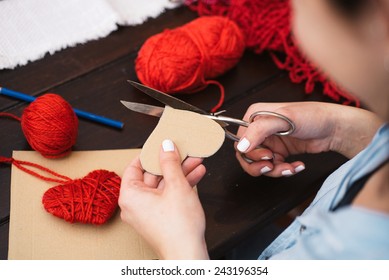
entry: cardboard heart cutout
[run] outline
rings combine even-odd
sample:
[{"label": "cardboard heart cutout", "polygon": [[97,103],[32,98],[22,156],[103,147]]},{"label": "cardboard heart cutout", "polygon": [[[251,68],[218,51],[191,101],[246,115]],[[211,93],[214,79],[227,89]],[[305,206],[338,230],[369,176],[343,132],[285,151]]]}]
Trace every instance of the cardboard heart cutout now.
[{"label": "cardboard heart cutout", "polygon": [[94,170],[81,179],[77,179],[51,188],[46,191],[42,198],[42,202],[46,211],[71,223],[77,222],[84,223],[88,223],[98,225],[104,224],[114,213],[118,205],[118,201],[121,179],[116,173],[105,170]]},{"label": "cardboard heart cutout", "polygon": [[178,148],[182,162],[187,156],[204,158],[210,156],[217,152],[223,143],[225,138],[225,131],[218,123],[200,114],[183,110],[179,110],[166,106],[158,124],[145,143],[140,154],[140,159],[142,166],[146,171],[155,175],[162,175],[159,162],[159,156],[163,140],[168,139],[172,140]]}]

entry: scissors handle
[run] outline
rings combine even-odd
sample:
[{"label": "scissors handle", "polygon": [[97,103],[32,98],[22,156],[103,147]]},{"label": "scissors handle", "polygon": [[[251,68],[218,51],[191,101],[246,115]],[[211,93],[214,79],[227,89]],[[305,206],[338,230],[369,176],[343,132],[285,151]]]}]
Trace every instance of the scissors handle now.
[{"label": "scissors handle", "polygon": [[250,117],[249,121],[250,123],[254,121],[257,116],[271,116],[279,118],[282,120],[283,120],[288,123],[289,127],[289,129],[285,131],[281,131],[274,134],[274,135],[281,136],[286,136],[291,134],[295,131],[296,127],[292,120],[285,116],[281,114],[275,112],[267,111],[256,111],[258,112],[254,112]]},{"label": "scissors handle", "polygon": [[[254,121],[257,116],[271,116],[279,118],[287,122],[289,126],[288,130],[275,133],[274,135],[281,136],[286,136],[292,134],[295,130],[295,124],[287,117],[281,114],[275,112],[267,111],[256,111],[250,116],[249,121],[249,122],[239,119],[229,117],[220,115],[213,115],[207,116],[210,118],[216,120],[222,121],[229,124],[234,124],[234,125],[247,127]],[[239,142],[240,138],[235,134],[231,132],[225,127],[224,127],[226,135],[226,137],[236,142]]]}]

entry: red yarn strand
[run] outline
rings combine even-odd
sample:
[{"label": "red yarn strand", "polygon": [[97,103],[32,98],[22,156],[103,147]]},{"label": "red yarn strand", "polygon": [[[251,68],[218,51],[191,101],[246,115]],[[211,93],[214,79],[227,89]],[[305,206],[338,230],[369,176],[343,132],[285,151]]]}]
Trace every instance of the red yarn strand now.
[{"label": "red yarn strand", "polygon": [[10,113],[0,112],[0,117],[2,117],[11,118],[20,122],[21,122],[21,118],[17,117],[17,116]]},{"label": "red yarn strand", "polygon": [[211,110],[212,113],[218,112],[216,111],[221,107],[224,102],[225,96],[225,92],[224,88],[221,83],[220,83],[216,81],[211,81],[213,80],[205,82],[207,85],[212,84],[213,84],[218,86],[220,90],[220,97],[218,102]]},{"label": "red yarn strand", "polygon": [[[33,163],[26,161],[22,161],[11,158],[1,157],[0,155],[0,163],[8,163],[12,164],[16,167],[25,172],[33,176],[43,180],[45,181],[59,183],[67,183],[73,180],[68,177],[60,174],[59,174],[47,168],[35,163]],[[24,166],[26,166],[31,167],[38,170],[49,174],[53,176],[54,177],[50,177],[42,175],[32,169],[30,169]]]}]

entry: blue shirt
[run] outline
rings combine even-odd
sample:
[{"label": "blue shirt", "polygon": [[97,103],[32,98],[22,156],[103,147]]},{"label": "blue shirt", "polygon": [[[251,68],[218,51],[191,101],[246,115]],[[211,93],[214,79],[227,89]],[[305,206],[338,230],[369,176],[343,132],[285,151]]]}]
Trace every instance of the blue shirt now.
[{"label": "blue shirt", "polygon": [[389,159],[389,124],[384,124],[377,132],[369,146],[330,175],[323,184],[310,206],[277,238],[264,250],[258,259],[381,259],[389,259],[389,215],[383,213],[352,205],[343,207],[335,211],[331,211],[343,197],[351,185],[357,180],[373,171]]}]

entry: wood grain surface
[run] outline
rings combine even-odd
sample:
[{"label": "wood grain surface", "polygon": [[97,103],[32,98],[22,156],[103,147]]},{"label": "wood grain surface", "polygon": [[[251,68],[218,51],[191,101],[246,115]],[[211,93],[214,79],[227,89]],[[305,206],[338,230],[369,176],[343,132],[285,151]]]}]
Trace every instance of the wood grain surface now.
[{"label": "wood grain surface", "polygon": [[[173,28],[194,19],[197,15],[184,7],[168,11],[157,18],[135,27],[122,27],[105,38],[73,47],[51,55],[46,55],[43,59],[15,69],[0,71],[0,86],[36,96],[49,92],[60,94],[74,107],[125,122],[124,129],[118,130],[84,120],[80,121],[78,141],[73,150],[95,150],[137,148],[141,147],[157,123],[157,119],[128,111],[119,103],[120,99],[157,105],[158,103],[131,87],[125,80],[137,80],[134,68],[134,61],[139,49],[147,38],[168,28]],[[221,149],[212,157],[205,160],[207,174],[198,187],[200,198],[205,210],[207,221],[206,238],[211,258],[221,258],[244,239],[280,217],[315,193],[328,175],[346,160],[342,156],[331,153],[316,155],[304,155],[297,157],[306,161],[306,170],[300,174],[289,178],[273,179],[264,177],[252,178],[242,171],[236,159],[233,143],[227,139]],[[257,55],[247,50],[242,59],[236,67],[218,79],[225,86],[226,100],[223,106],[229,116],[241,118],[249,105],[256,102],[315,101],[332,102],[318,91],[306,96],[301,85],[291,84],[288,74],[276,68],[268,54]],[[0,259],[7,259],[10,198],[10,166],[2,164],[0,168]],[[8,119],[0,119],[0,155],[10,157],[13,150],[31,150],[22,133],[19,123]],[[217,87],[210,86],[203,91],[192,95],[177,95],[181,99],[209,111],[218,102],[219,94]],[[0,95],[0,111],[12,113],[20,116],[27,104]]]}]

